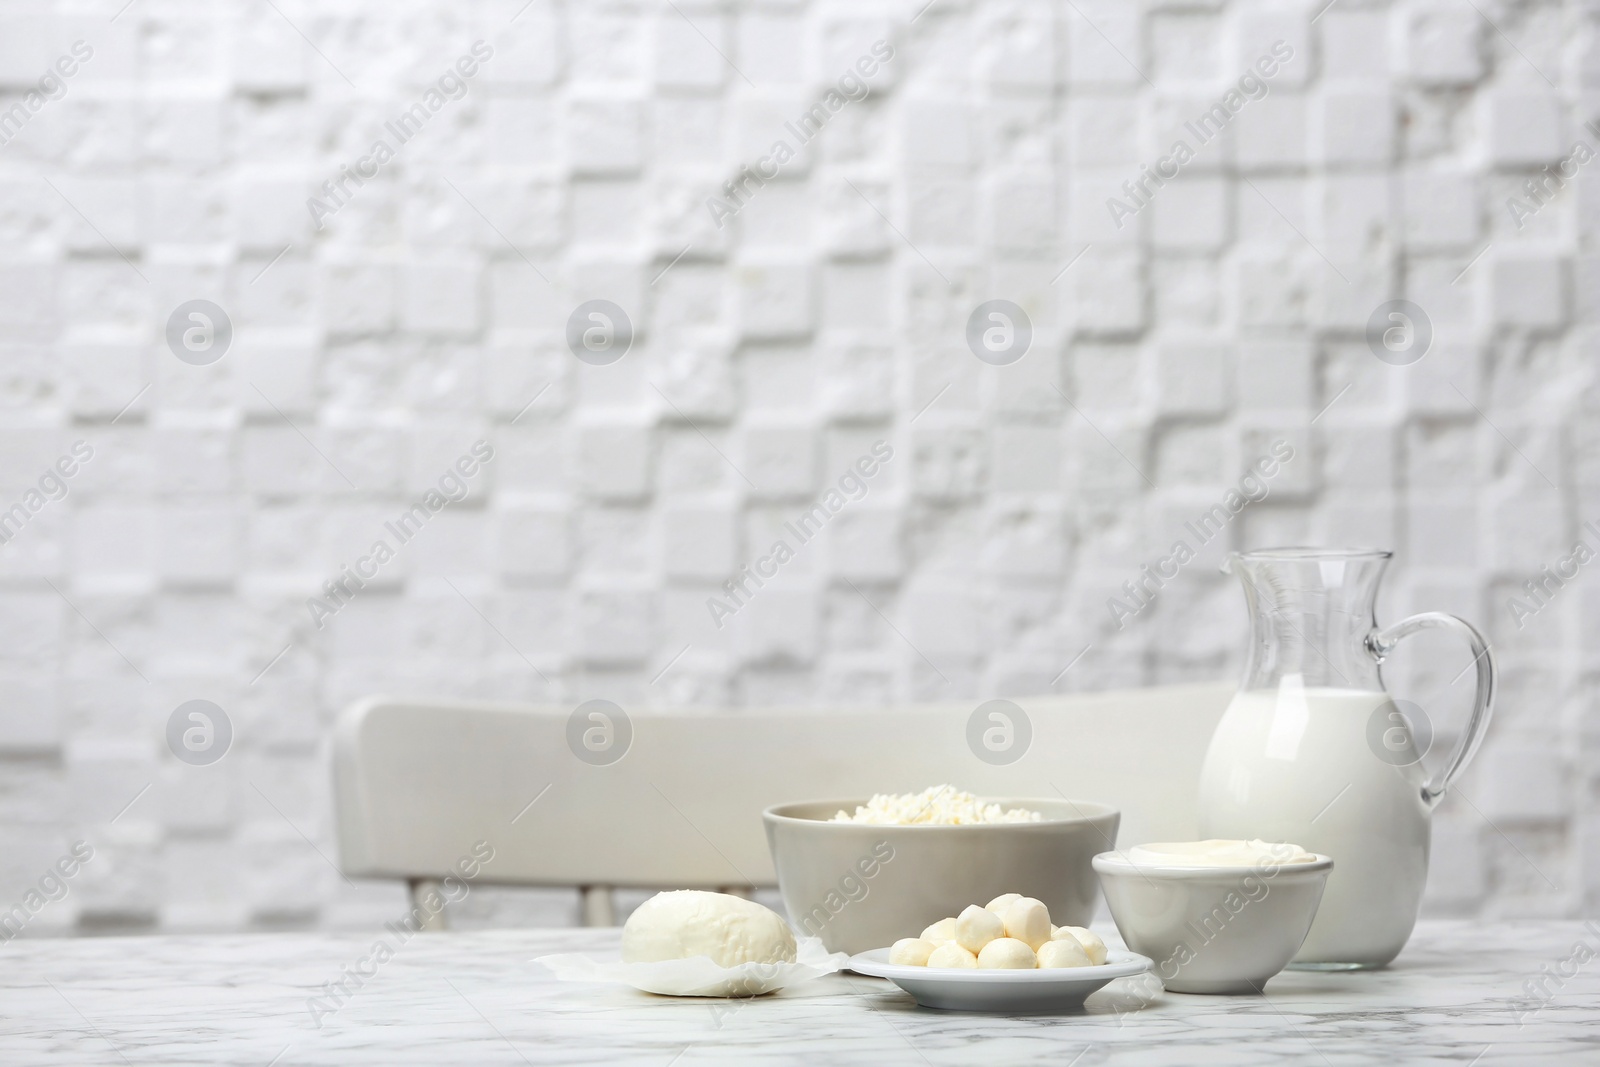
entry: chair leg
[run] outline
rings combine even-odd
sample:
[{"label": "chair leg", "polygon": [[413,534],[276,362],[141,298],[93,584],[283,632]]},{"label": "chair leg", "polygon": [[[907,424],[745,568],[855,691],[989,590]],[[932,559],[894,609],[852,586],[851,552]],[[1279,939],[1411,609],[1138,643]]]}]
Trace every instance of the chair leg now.
[{"label": "chair leg", "polygon": [[580,890],[582,901],[582,922],[585,927],[607,927],[616,925],[613,896],[610,886],[582,886]]},{"label": "chair leg", "polygon": [[422,918],[421,929],[427,931],[443,931],[447,929],[445,914],[442,908],[436,913],[431,913],[429,908],[424,904],[424,898],[431,893],[436,899],[443,901],[442,885],[437,879],[408,879],[408,886],[412,907]]}]

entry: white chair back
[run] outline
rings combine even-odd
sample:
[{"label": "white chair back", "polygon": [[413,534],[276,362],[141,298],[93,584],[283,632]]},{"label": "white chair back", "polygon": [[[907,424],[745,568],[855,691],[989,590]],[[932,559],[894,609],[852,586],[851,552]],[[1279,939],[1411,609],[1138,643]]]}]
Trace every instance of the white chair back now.
[{"label": "white chair back", "polygon": [[[1025,753],[1009,765],[987,762],[968,744],[974,705],[823,711],[634,711],[629,716],[632,735],[620,760],[600,766],[578,757],[608,758],[623,748],[621,722],[614,722],[611,751],[595,754],[581,743],[604,744],[605,722],[582,717],[569,746],[571,708],[509,706],[373,697],[345,709],[335,732],[335,789],[341,865],[348,876],[424,880],[449,876],[482,840],[495,850],[476,881],[528,885],[710,888],[775,884],[760,813],[771,804],[811,798],[861,798],[875,792],[910,792],[946,782],[981,795],[1065,797],[1106,802],[1123,811],[1121,843],[1192,838],[1198,771],[1209,737],[1235,687],[1230,682],[1018,700],[1033,733]],[[982,715],[984,729],[1002,725]]]}]

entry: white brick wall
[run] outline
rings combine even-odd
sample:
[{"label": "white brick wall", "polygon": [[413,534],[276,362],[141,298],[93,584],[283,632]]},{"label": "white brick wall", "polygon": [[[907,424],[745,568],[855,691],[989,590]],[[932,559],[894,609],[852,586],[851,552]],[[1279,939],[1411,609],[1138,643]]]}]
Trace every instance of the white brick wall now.
[{"label": "white brick wall", "polygon": [[[94,55],[0,147],[0,508],[17,501],[76,439],[95,455],[0,553],[0,909],[11,905],[75,837],[97,844],[71,895],[36,918],[31,932],[343,925],[393,917],[399,890],[347,887],[332,869],[325,734],[339,707],[373,689],[571,703],[599,695],[637,706],[963,700],[1229,676],[1238,668],[1243,601],[1207,554],[1120,634],[1104,601],[1277,435],[1301,453],[1229,533],[1231,548],[1285,541],[1372,542],[1399,550],[1380,614],[1455,610],[1491,634],[1505,674],[1497,728],[1437,820],[1433,912],[1572,915],[1600,904],[1600,730],[1594,713],[1600,581],[1587,569],[1519,631],[1506,601],[1600,516],[1596,435],[1596,161],[1518,228],[1505,200],[1583,139],[1595,78],[1596,14],[1549,3],[1029,2],[581,4],[557,0],[345,5],[81,1],[0,6],[0,114],[80,39]],[[704,603],[878,437],[897,449],[866,495],[720,631]],[[480,437],[496,458],[322,630],[304,605]],[[1279,39],[1295,52],[1229,126],[1120,230],[1104,206]],[[880,38],[896,56],[722,229],[704,206]],[[495,55],[320,231],[305,205],[480,38]],[[1465,698],[1460,648],[1419,642],[1395,663],[1395,689],[1426,705],[1452,742]],[[973,306],[997,297],[1023,305],[1035,328],[1028,356],[1005,368],[976,361],[962,335]],[[1362,336],[1373,308],[1399,296],[1423,306],[1436,332],[1432,352],[1412,367],[1380,363]],[[216,701],[237,733],[223,762],[198,768],[172,758],[162,733],[173,708],[191,698]],[[591,367],[566,349],[567,315],[596,297],[621,304],[639,333],[623,361]],[[196,297],[219,303],[235,327],[231,350],[209,367],[179,362],[163,337],[172,309]],[[571,895],[481,892],[462,909],[469,919],[573,921]],[[907,645],[850,587],[887,613]]]}]

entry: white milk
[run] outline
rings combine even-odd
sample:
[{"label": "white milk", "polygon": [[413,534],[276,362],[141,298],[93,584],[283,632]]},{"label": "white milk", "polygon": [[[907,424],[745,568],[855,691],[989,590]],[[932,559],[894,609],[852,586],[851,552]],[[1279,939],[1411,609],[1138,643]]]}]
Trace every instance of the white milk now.
[{"label": "white milk", "polygon": [[1391,699],[1382,692],[1329,688],[1301,688],[1288,678],[1279,689],[1240,691],[1233,699],[1210,743],[1200,778],[1200,837],[1291,842],[1335,860],[1318,913],[1296,962],[1380,966],[1394,958],[1408,939],[1417,915],[1426,876],[1429,847],[1429,807],[1421,797],[1425,774],[1419,762],[1395,766],[1416,754],[1408,735],[1401,734],[1398,755],[1386,763],[1369,745],[1369,724],[1375,710]]}]

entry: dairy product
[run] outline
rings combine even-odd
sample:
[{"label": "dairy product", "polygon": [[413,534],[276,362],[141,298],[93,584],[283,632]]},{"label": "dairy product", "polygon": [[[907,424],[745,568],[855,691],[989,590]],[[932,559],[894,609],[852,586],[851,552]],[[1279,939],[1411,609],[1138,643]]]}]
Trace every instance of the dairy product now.
[{"label": "dairy product", "polygon": [[1027,944],[1030,950],[1034,950],[1051,939],[1052,926],[1046,906],[1035,898],[1021,897],[1007,906],[1002,917],[1006,936]]},{"label": "dairy product", "polygon": [[967,825],[1042,821],[1040,813],[1024,809],[1003,809],[997,804],[986,804],[972,794],[955,790],[951,785],[939,785],[915,794],[875,794],[866,805],[858,806],[854,814],[840,810],[831,821],[886,825]]},{"label": "dairy product", "polygon": [[988,943],[1006,934],[1002,919],[986,908],[970,904],[955,920],[955,940],[969,951],[977,953]]},{"label": "dairy product", "polygon": [[926,928],[920,937],[899,939],[890,949],[890,964],[908,966],[1007,969],[1082,967],[1106,963],[1106,946],[1098,936],[1083,928],[1052,926],[1047,906],[1037,899],[1010,892],[996,897],[987,906],[969,905],[958,916],[942,919]]},{"label": "dairy product", "polygon": [[796,940],[781,916],[760,904],[736,896],[693,890],[661,892],[643,903],[630,915],[622,930],[622,959],[625,963],[662,961],[705,956],[724,968],[746,963],[795,962],[797,954]]},{"label": "dairy product", "polygon": [[1000,937],[985,944],[978,955],[978,967],[986,969],[1037,969],[1038,961],[1032,948],[1027,944],[1017,939],[1009,937]]},{"label": "dairy product", "polygon": [[1244,840],[1212,839],[1191,842],[1153,843],[1129,848],[1124,854],[1133,865],[1198,867],[1254,867],[1279,866],[1316,862],[1317,856],[1292,843],[1269,843],[1258,839]]},{"label": "dairy product", "polygon": [[1078,941],[1070,937],[1046,942],[1037,951],[1037,966],[1041,968],[1058,968],[1092,966],[1095,962]]},{"label": "dairy product", "polygon": [[996,897],[984,906],[989,910],[1003,917],[1006,908],[1015,901],[1023,899],[1021,895],[1016,893],[1007,893]]},{"label": "dairy product", "polygon": [[894,965],[913,966],[926,966],[931,955],[938,946],[933,942],[920,938],[902,938],[891,947],[889,962]]},{"label": "dairy product", "polygon": [[1395,735],[1400,747],[1372,747],[1372,724],[1394,710],[1385,693],[1292,685],[1287,682],[1277,689],[1239,691],[1218,725],[1201,770],[1198,808],[1200,833],[1218,837],[1257,836],[1295,842],[1334,861],[1316,917],[1296,960],[1382,965],[1398,954],[1413,928],[1425,884],[1429,849],[1429,805],[1422,792],[1425,773],[1409,729]]},{"label": "dairy product", "polygon": [[1086,928],[1070,926],[1052,927],[1051,941],[1076,941],[1082,948],[1092,965],[1100,965],[1105,963],[1107,958],[1107,947],[1100,937]]},{"label": "dairy product", "polygon": [[979,965],[977,956],[958,943],[952,941],[939,946],[929,955],[926,966],[933,968],[953,968],[976,969]]}]

